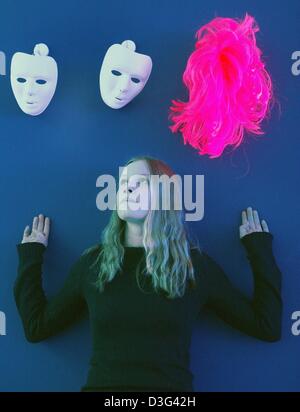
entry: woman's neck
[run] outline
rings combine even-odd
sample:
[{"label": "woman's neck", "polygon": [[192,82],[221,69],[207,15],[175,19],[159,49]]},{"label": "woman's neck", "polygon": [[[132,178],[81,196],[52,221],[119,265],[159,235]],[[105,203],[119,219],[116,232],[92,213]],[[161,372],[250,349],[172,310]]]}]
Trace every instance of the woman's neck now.
[{"label": "woman's neck", "polygon": [[126,222],[125,234],[124,239],[124,246],[136,247],[143,246],[143,223],[140,223]]}]

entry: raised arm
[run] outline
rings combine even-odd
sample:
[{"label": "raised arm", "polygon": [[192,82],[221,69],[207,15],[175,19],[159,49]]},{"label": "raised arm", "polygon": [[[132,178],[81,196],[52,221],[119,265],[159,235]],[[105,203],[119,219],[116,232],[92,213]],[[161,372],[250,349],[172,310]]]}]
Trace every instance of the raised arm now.
[{"label": "raised arm", "polygon": [[243,212],[243,223],[240,229],[240,233],[241,241],[245,248],[251,267],[254,279],[254,291],[252,299],[248,298],[238,289],[232,284],[220,266],[214,260],[204,253],[204,259],[209,287],[208,298],[205,306],[214,312],[222,319],[233,327],[247,334],[262,340],[272,342],[280,340],[281,336],[282,305],[281,292],[281,273],[273,256],[272,245],[273,235],[269,233],[267,225],[265,221],[262,222],[262,226],[260,231],[258,225],[259,221],[257,212],[252,213],[252,209],[248,207],[247,212]]},{"label": "raised arm", "polygon": [[[49,230],[49,223],[40,216],[34,221],[31,235],[28,226],[25,230],[22,243],[17,245],[17,249],[19,258],[18,271],[18,275],[14,285],[14,294],[16,305],[22,321],[25,334],[28,341],[33,342],[38,342],[56,334],[80,318],[85,311],[86,307],[82,293],[81,282],[81,277],[84,270],[84,257],[80,257],[77,262],[73,265],[61,289],[56,295],[48,301],[44,293],[42,285],[42,274],[43,256],[46,249]],[[26,237],[31,239],[26,241]],[[43,225],[40,224],[42,219]]]}]

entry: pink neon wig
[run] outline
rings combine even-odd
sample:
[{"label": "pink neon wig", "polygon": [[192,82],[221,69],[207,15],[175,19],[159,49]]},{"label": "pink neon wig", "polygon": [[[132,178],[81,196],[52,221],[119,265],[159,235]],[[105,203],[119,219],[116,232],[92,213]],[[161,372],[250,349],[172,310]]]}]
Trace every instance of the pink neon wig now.
[{"label": "pink neon wig", "polygon": [[174,132],[180,131],[183,136],[184,144],[188,143],[193,147],[197,149],[200,155],[207,155],[211,158],[219,157],[223,152],[226,146],[231,145],[236,149],[242,142],[245,131],[258,135],[263,134],[260,124],[269,112],[270,104],[273,95],[271,79],[261,59],[261,50],[257,47],[255,33],[260,30],[254,18],[247,14],[243,20],[217,17],[197,31],[195,49],[189,58],[183,76],[183,81],[189,92],[189,102],[172,101],[170,118],[174,124],[169,128]]}]

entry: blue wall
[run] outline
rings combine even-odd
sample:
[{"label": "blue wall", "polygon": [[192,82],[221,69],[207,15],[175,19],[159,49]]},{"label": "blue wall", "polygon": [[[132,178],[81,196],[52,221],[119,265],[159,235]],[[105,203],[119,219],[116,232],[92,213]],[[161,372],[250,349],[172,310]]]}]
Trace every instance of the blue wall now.
[{"label": "blue wall", "polygon": [[[55,0],[21,2],[17,12],[16,2],[2,1],[0,17],[0,49],[7,54],[7,76],[0,76],[0,212],[1,219],[0,246],[1,261],[0,310],[6,313],[7,336],[0,336],[0,390],[66,390],[77,391],[85,381],[91,346],[88,323],[84,321],[61,335],[36,345],[26,343],[13,298],[12,289],[17,267],[16,244],[20,241],[25,225],[31,224],[32,216],[40,212],[52,217],[52,229],[44,267],[44,285],[49,297],[59,289],[70,266],[86,247],[97,242],[109,216],[109,212],[99,212],[96,207],[96,178],[103,173],[115,174],[130,156],[148,154],[164,159],[180,174],[205,174],[205,218],[191,226],[203,247],[222,265],[232,281],[250,297],[253,288],[251,272],[239,239],[238,230],[241,209],[253,205],[267,221],[274,236],[274,250],[283,273],[284,322],[282,341],[271,344],[241,334],[205,311],[199,317],[192,340],[191,367],[195,375],[195,391],[257,390],[283,391],[300,389],[300,338],[291,334],[291,312],[300,309],[299,174],[299,94],[300,78],[291,74],[291,54],[300,47],[299,25],[300,5],[297,0],[265,2],[257,0],[248,1],[150,0],[79,1],[65,2]],[[249,138],[238,151],[215,160],[201,157],[190,147],[182,145],[181,135],[173,135],[168,129],[168,109],[171,98],[185,96],[181,77],[187,58],[193,49],[195,31],[216,16],[243,17],[246,11],[255,16],[261,28],[258,39],[274,81],[276,95],[281,105],[281,116],[277,107],[264,126],[266,133],[263,137]],[[112,110],[101,102],[98,87],[98,73],[107,46],[125,39],[135,39],[139,51],[152,55],[154,66],[149,82],[140,96],[123,110]],[[33,117],[23,114],[18,107],[10,87],[9,73],[11,56],[17,51],[31,52],[37,42],[47,43],[59,66],[59,79],[56,93],[48,109],[41,116]]]}]

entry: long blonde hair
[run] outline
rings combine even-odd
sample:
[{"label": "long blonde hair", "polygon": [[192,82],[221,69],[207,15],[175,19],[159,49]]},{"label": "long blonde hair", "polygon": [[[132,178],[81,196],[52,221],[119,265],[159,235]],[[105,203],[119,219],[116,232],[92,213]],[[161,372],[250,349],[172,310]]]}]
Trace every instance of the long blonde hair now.
[{"label": "long blonde hair", "polygon": [[[142,272],[152,277],[152,286],[156,292],[164,291],[164,295],[169,298],[182,297],[186,289],[187,281],[189,281],[191,288],[195,287],[195,279],[194,270],[190,253],[191,243],[190,236],[184,222],[182,210],[175,210],[171,208],[168,210],[151,210],[151,207],[144,222],[143,246],[145,250],[145,266]],[[118,217],[117,210],[113,210],[109,222],[102,233],[102,240],[100,252],[92,266],[96,267],[97,271],[96,287],[103,292],[105,283],[112,281],[119,271],[121,271],[124,257],[124,237],[126,222]],[[170,177],[174,175],[173,171],[167,164],[160,160],[149,156],[137,156],[129,160],[125,166],[139,160],[144,160],[147,164],[151,175],[166,175]],[[136,273],[141,274],[136,267]],[[198,248],[198,246],[192,246]]]}]

